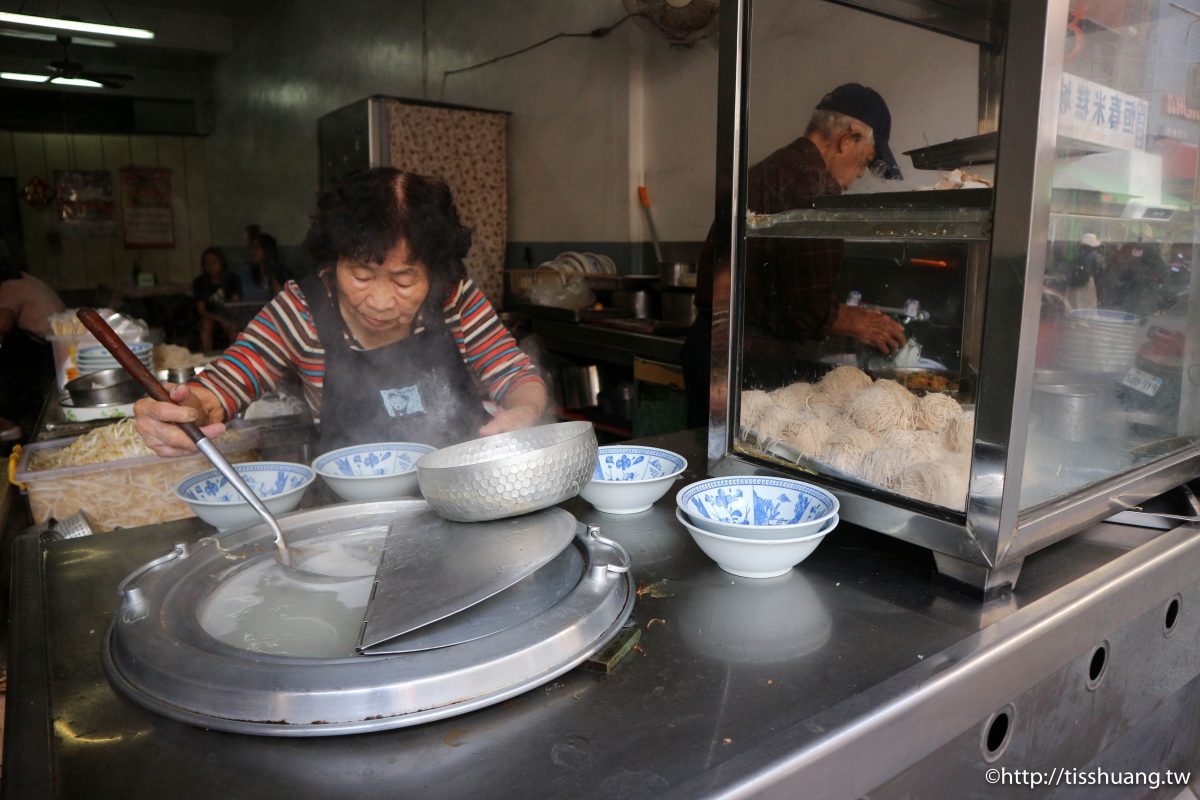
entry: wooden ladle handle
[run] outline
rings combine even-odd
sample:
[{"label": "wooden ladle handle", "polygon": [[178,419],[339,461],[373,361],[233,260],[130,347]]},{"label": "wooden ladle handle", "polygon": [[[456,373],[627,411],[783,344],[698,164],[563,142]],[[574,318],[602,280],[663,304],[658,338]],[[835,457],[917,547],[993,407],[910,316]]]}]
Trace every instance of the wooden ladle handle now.
[{"label": "wooden ladle handle", "polygon": [[[87,306],[77,310],[76,315],[82,323],[108,351],[137,383],[142,386],[153,399],[165,402],[172,402],[169,393],[97,311]],[[197,443],[205,438],[197,424],[190,423],[177,423],[192,440]]]}]

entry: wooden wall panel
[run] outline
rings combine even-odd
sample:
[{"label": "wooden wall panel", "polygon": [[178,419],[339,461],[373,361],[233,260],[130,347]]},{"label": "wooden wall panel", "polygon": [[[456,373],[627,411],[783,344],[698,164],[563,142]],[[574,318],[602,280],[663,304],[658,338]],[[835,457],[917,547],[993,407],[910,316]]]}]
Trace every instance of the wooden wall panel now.
[{"label": "wooden wall panel", "polygon": [[[184,174],[186,180],[184,205],[176,211],[176,225],[187,224],[191,245],[191,263],[194,276],[200,274],[200,257],[203,250],[213,244],[208,206],[208,177],[203,141],[192,137],[184,138],[184,151],[186,168]],[[186,208],[186,221],[181,211]]]},{"label": "wooden wall panel", "polygon": [[[24,243],[29,270],[61,289],[80,289],[129,284],[135,260],[142,271],[155,273],[159,282],[188,285],[199,269],[199,254],[211,239],[205,140],[193,137],[34,133],[0,131],[0,174],[15,176],[18,190],[35,175],[53,186],[55,169],[105,169],[113,174],[116,231],[111,238],[75,238],[57,222],[53,206],[42,211],[19,202]],[[120,168],[131,165],[169,168],[172,172],[173,208],[176,238],[175,248],[125,249],[121,203]]]},{"label": "wooden wall panel", "polygon": [[130,165],[131,159],[130,137],[126,135],[104,135],[100,137],[105,168],[112,172],[114,184],[114,193],[116,232],[112,245],[112,259],[105,282],[111,285],[119,285],[131,279],[134,258],[132,252],[123,246],[123,216],[122,201],[123,195],[120,180],[120,168]]},{"label": "wooden wall panel", "polygon": [[[163,136],[158,139],[159,166],[170,169],[172,174],[172,199],[175,248],[164,251],[167,255],[167,281],[183,284],[189,283],[193,275],[193,269],[191,255],[191,242],[187,222],[187,197],[186,193],[187,177],[185,152],[182,137],[173,137]],[[164,276],[160,275],[158,279],[163,280]]]},{"label": "wooden wall panel", "polygon": [[[0,175],[7,176],[15,176],[16,165],[13,147],[12,132],[0,130]],[[18,190],[22,187],[18,186]]]},{"label": "wooden wall panel", "polygon": [[[19,206],[21,215],[22,233],[28,267],[32,273],[55,285],[61,285],[60,265],[61,247],[54,235],[53,208],[35,209],[22,201]],[[47,170],[44,137],[39,133],[12,132],[12,139],[16,179],[18,187],[22,187],[34,177],[39,177],[53,185],[53,174]]]}]

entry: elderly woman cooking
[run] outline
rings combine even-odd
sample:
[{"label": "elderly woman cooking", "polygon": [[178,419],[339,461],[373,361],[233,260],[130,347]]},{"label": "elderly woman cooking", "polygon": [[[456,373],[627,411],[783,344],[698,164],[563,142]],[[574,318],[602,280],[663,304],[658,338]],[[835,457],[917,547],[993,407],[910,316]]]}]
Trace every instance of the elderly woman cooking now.
[{"label": "elderly woman cooking", "polygon": [[[317,274],[285,286],[226,350],[194,381],[174,388],[170,397],[181,405],[143,399],[134,406],[138,428],[148,445],[162,457],[194,453],[195,447],[174,422],[195,421],[209,437],[223,432],[223,422],[274,386],[288,369],[300,375],[306,399],[320,425],[322,451],[364,442],[413,441],[439,446],[531,426],[540,418],[548,402],[544,381],[500,321],[491,305],[467,276],[463,261],[470,245],[470,232],[461,225],[448,187],[441,181],[387,167],[349,175],[321,195],[305,241],[305,249],[320,266]],[[500,409],[490,416],[483,401],[492,400]]]}]

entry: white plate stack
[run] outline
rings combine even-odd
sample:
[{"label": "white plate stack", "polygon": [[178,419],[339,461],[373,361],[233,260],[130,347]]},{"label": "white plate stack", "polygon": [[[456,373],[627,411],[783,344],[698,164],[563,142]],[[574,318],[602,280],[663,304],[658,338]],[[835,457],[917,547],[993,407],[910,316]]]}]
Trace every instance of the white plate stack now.
[{"label": "white plate stack", "polygon": [[[101,344],[78,349],[76,360],[79,374],[83,375],[108,369],[118,369],[122,367],[113,356]],[[153,344],[146,342],[126,343],[138,359],[153,373]]]},{"label": "white plate stack", "polygon": [[1076,309],[1067,316],[1059,347],[1059,362],[1063,367],[1084,372],[1099,373],[1116,373],[1123,372],[1133,366],[1140,336],[1140,316],[1126,312],[1107,309]]}]

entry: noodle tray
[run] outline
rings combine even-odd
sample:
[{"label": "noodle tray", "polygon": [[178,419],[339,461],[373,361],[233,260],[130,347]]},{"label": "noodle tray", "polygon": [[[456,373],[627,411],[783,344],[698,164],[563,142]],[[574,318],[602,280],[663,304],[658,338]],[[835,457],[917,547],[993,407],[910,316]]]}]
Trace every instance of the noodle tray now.
[{"label": "noodle tray", "polygon": [[[22,449],[11,475],[14,482],[25,487],[34,523],[41,523],[50,518],[63,519],[82,510],[95,531],[107,531],[117,528],[131,528],[195,516],[187,504],[174,495],[173,487],[186,476],[211,468],[209,462],[200,454],[182,458],[163,458],[153,455],[120,458],[75,466],[36,468],[39,462],[73,444],[80,436],[30,444]],[[230,428],[232,434],[217,442],[218,447],[233,464],[257,460],[258,428]]]}]

